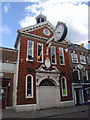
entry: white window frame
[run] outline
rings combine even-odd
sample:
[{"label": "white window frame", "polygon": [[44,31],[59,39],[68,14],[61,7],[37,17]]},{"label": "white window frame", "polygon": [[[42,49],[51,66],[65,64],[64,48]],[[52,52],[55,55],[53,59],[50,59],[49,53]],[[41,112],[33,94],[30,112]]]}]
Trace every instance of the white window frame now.
[{"label": "white window frame", "polygon": [[78,80],[80,80],[80,70],[73,69],[73,73],[74,71],[78,71]]},{"label": "white window frame", "polygon": [[[42,63],[43,63],[43,44],[42,43],[38,43],[37,46],[37,62]],[[38,45],[42,45],[42,61],[38,61]]]},{"label": "white window frame", "polygon": [[[86,76],[88,82],[88,74],[87,70],[83,70],[81,71],[86,71]],[[82,76],[83,78],[83,75]]]},{"label": "white window frame", "polygon": [[33,61],[33,59],[29,59],[28,56],[29,55],[28,52],[28,46],[29,42],[32,42],[32,57],[34,57],[34,41],[30,40],[28,40],[27,45],[27,56],[26,61]]},{"label": "white window frame", "polygon": [[[80,55],[80,63],[82,64],[86,64],[86,59],[84,55]],[[84,62],[81,61],[81,57],[83,56],[84,58]]]},{"label": "white window frame", "polygon": [[[71,53],[72,62],[74,63],[78,63],[78,57],[76,53]],[[77,61],[76,62],[74,58],[73,60],[73,56],[74,54]]]},{"label": "white window frame", "polygon": [[[55,46],[51,46],[51,62],[52,64],[56,64],[56,47]],[[55,53],[54,51],[55,55],[55,63],[52,63],[52,47],[54,47]]]},{"label": "white window frame", "polygon": [[87,63],[90,64],[90,60],[89,62],[90,56],[87,56]]},{"label": "white window frame", "polygon": [[[60,65],[66,65],[65,64],[65,60],[64,53],[64,49],[60,47],[59,46],[60,55],[59,55]],[[60,56],[62,54],[63,60],[63,64],[61,62]]]},{"label": "white window frame", "polygon": [[[67,96],[67,86],[66,77],[62,77],[61,80],[61,86],[62,96]],[[65,85],[66,91],[66,95],[63,94],[63,88],[62,83],[62,79],[66,80],[65,81]]]},{"label": "white window frame", "polygon": [[[33,76],[30,74],[29,73],[26,77],[26,98],[33,98]],[[31,80],[32,86],[31,84],[32,88],[31,87],[32,90],[32,95],[31,96],[27,96],[27,82],[28,78],[27,80],[28,76],[32,77],[31,78]]]},{"label": "white window frame", "polygon": [[86,90],[88,97],[89,97],[88,102],[90,102],[90,88]]}]

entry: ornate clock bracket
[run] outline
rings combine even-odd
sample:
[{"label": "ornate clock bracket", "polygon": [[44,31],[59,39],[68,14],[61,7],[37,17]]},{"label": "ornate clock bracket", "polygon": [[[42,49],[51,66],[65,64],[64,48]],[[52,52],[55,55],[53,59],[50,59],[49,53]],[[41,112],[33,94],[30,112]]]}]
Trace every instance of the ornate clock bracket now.
[{"label": "ornate clock bracket", "polygon": [[48,55],[49,55],[49,49],[51,45],[53,38],[55,42],[56,41],[59,42],[63,40],[65,39],[63,38],[65,38],[67,33],[67,29],[66,25],[62,22],[57,22],[57,23],[56,27],[54,31],[54,35],[48,40],[47,39],[46,46],[47,44],[46,54],[47,56],[45,61],[45,65],[48,69],[51,65]]}]

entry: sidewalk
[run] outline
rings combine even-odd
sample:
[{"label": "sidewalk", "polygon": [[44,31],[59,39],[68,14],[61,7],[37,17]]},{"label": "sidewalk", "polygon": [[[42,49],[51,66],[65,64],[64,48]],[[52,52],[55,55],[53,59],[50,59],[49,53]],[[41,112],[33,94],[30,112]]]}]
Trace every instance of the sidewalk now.
[{"label": "sidewalk", "polygon": [[81,105],[83,106],[78,106],[66,108],[54,108],[41,110],[37,111],[23,112],[14,112],[11,108],[2,110],[2,118],[42,118],[49,117],[53,116],[66,114],[76,112],[84,111],[88,111],[88,108],[90,111],[90,107],[87,106],[90,106],[90,105]]}]

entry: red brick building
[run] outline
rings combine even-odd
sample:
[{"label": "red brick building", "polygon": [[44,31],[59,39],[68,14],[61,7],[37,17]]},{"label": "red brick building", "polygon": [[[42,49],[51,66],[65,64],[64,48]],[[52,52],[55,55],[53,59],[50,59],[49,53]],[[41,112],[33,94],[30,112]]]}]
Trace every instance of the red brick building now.
[{"label": "red brick building", "polygon": [[61,43],[56,42],[52,41],[51,46],[49,49],[49,55],[48,55],[50,67],[45,66],[45,61],[47,57],[47,47],[46,43],[48,39],[49,39],[53,36],[55,27],[50,23],[51,22],[46,21],[46,17],[43,15],[39,15],[36,19],[38,24],[24,28],[18,30],[18,34],[17,39],[15,45],[15,47],[18,51],[18,61],[17,66],[16,81],[16,85],[15,83],[16,88],[14,91],[15,101],[16,99],[14,106],[17,111],[22,110],[26,110],[39,109],[55,107],[71,106],[74,105],[72,94],[72,90],[71,75],[69,57],[68,53],[66,51],[67,47],[66,43],[70,44],[69,43],[69,42],[65,40]]}]

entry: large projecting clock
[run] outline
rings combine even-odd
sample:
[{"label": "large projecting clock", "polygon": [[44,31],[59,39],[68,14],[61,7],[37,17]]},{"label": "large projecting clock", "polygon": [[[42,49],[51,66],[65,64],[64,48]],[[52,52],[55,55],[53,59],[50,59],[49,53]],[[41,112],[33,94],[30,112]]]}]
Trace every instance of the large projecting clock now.
[{"label": "large projecting clock", "polygon": [[59,42],[65,39],[65,38],[67,34],[67,26],[62,22],[57,22],[57,23],[54,33],[54,40]]}]

